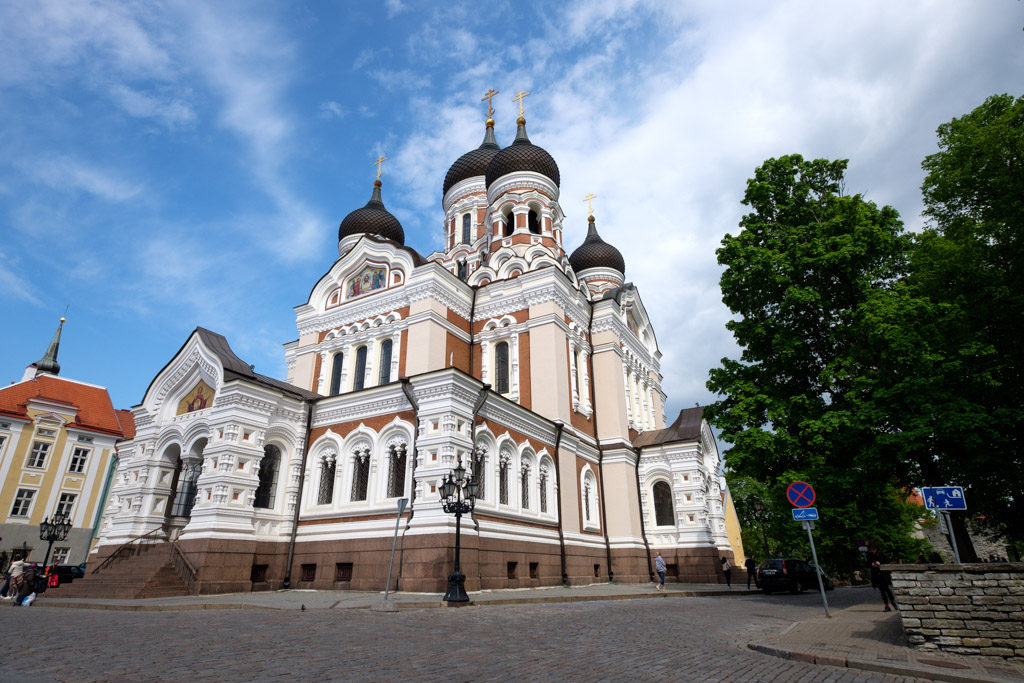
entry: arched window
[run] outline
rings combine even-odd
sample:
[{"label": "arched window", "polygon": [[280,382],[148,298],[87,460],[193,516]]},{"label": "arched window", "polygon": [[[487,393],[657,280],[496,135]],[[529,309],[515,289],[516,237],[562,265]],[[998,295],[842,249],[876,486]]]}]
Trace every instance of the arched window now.
[{"label": "arched window", "polygon": [[504,236],[506,237],[511,236],[515,228],[515,216],[510,210],[505,216],[505,223]]},{"label": "arched window", "polygon": [[406,458],[406,443],[400,443],[389,446],[389,464],[388,497],[395,498],[402,496],[405,490]]},{"label": "arched window", "polygon": [[383,385],[390,382],[392,351],[392,339],[385,339],[381,345],[380,357],[379,384]]},{"label": "arched window", "polygon": [[367,354],[367,348],[365,345],[359,347],[356,352],[356,357],[354,381],[354,390],[360,390],[364,388],[365,382],[365,377]]},{"label": "arched window", "polygon": [[548,499],[547,491],[548,485],[548,465],[545,463],[541,463],[539,470],[539,476],[538,480],[539,486],[539,495],[540,513],[547,513],[548,509],[547,501]]},{"label": "arched window", "polygon": [[331,396],[338,395],[341,389],[341,381],[343,361],[343,353],[338,352],[333,357],[331,375],[330,394]]},{"label": "arched window", "polygon": [[175,498],[172,515],[176,516],[189,517],[195,504],[198,491],[197,483],[203,469],[203,451],[207,443],[207,438],[202,438],[193,445],[187,458],[182,458],[181,466],[181,473],[178,492]]},{"label": "arched window", "polygon": [[525,510],[529,508],[530,504],[529,489],[530,491],[530,465],[524,463],[521,468],[521,507]]},{"label": "arched window", "polygon": [[320,505],[330,504],[333,500],[334,485],[336,468],[336,459],[334,454],[322,457],[321,464],[321,473],[319,485],[317,503]]},{"label": "arched window", "polygon": [[530,233],[535,234],[541,234],[540,221],[537,212],[532,209],[527,213],[527,223]]},{"label": "arched window", "polygon": [[468,273],[468,265],[465,260],[461,260],[457,262],[457,275],[461,280],[465,281],[467,277]]},{"label": "arched window", "polygon": [[509,499],[509,470],[511,462],[511,458],[509,454],[503,453],[500,458],[499,479],[499,503],[507,506]]},{"label": "arched window", "polygon": [[471,217],[468,213],[463,215],[462,222],[462,243],[469,244],[471,240],[470,238],[471,224]]},{"label": "arched window", "polygon": [[486,447],[479,445],[473,450],[472,471],[472,477],[478,485],[477,500],[484,500],[486,495]]},{"label": "arched window", "polygon": [[598,517],[599,504],[596,478],[593,472],[588,468],[585,472],[582,481],[582,509],[585,526],[592,528],[599,526]]},{"label": "arched window", "polygon": [[370,467],[369,462],[370,450],[367,448],[355,450],[353,460],[353,483],[351,497],[351,501],[365,501],[367,498],[368,480]]},{"label": "arched window", "polygon": [[508,343],[503,341],[495,345],[495,357],[494,388],[497,393],[501,394],[505,394],[509,392],[509,347]]},{"label": "arched window", "polygon": [[655,512],[656,525],[661,526],[669,526],[674,525],[675,521],[674,516],[674,505],[672,493],[670,485],[664,481],[657,481],[653,487],[653,496]]},{"label": "arched window", "polygon": [[264,449],[264,456],[260,463],[259,472],[259,484],[256,490],[253,504],[254,508],[274,508],[277,478],[280,465],[280,451],[275,445],[267,445]]}]

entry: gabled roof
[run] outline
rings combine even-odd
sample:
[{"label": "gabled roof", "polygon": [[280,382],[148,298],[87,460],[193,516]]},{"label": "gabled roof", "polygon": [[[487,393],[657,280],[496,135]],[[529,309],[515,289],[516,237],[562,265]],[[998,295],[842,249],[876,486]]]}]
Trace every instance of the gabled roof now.
[{"label": "gabled roof", "polygon": [[[46,400],[67,404],[77,409],[76,419],[66,427],[130,438],[134,435],[134,422],[129,412],[114,410],[107,390],[101,387],[45,374],[31,379],[0,388],[0,415],[28,419],[28,404],[33,400]],[[127,420],[122,413],[128,413]]]},{"label": "gabled roof", "polygon": [[246,363],[233,352],[224,336],[202,327],[197,327],[195,331],[208,349],[218,357],[224,369],[224,382],[239,379],[248,381],[277,390],[300,399],[312,399],[319,398],[319,394],[302,389],[286,382],[255,373],[250,365]]},{"label": "gabled roof", "polygon": [[703,419],[703,407],[698,406],[682,410],[674,422],[667,428],[660,430],[647,431],[640,434],[633,440],[634,447],[639,448],[677,442],[690,442],[699,441],[701,437],[701,430]]}]

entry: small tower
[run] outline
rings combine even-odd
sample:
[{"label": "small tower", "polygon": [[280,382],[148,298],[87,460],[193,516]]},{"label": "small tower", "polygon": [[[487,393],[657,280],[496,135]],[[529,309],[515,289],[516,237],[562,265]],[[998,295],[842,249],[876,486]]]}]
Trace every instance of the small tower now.
[{"label": "small tower", "polygon": [[343,255],[355,244],[362,235],[369,234],[391,240],[404,246],[404,230],[396,217],[386,210],[381,197],[381,166],[386,157],[380,156],[375,163],[377,167],[377,177],[374,182],[371,198],[364,207],[354,210],[345,217],[339,226],[339,254]]},{"label": "small tower", "polygon": [[592,297],[623,284],[625,267],[624,260],[618,249],[604,241],[597,232],[591,201],[597,196],[589,193],[584,201],[588,203],[589,212],[588,221],[588,233],[582,245],[569,255],[569,261],[581,284],[585,284]]},{"label": "small tower", "polygon": [[31,379],[41,374],[59,375],[60,369],[60,365],[57,359],[62,331],[62,327],[67,318],[61,317],[59,325],[57,330],[53,336],[45,354],[41,359],[28,366],[24,375],[23,380]]}]

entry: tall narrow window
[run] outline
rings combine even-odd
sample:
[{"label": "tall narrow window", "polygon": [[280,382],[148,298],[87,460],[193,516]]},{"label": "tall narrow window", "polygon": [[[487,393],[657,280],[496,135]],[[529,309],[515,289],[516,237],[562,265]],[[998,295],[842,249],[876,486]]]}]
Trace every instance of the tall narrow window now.
[{"label": "tall narrow window", "polygon": [[61,493],[55,512],[55,516],[65,516],[70,517],[73,511],[74,505],[77,498],[77,494],[67,493]]},{"label": "tall narrow window", "polygon": [[472,476],[478,485],[477,499],[481,500],[485,499],[486,471],[486,451],[483,447],[479,446],[473,450]]},{"label": "tall narrow window", "polygon": [[457,262],[457,275],[461,280],[465,281],[468,275],[468,265],[465,260],[461,260]]},{"label": "tall narrow window", "polygon": [[343,362],[343,353],[336,353],[333,357],[331,375],[330,396],[339,395],[341,388],[341,382]]},{"label": "tall narrow window", "polygon": [[201,460],[191,462],[185,461],[182,466],[178,495],[175,497],[171,515],[182,517],[189,517],[195,504],[198,490],[197,483],[202,470]]},{"label": "tall narrow window", "polygon": [[44,468],[46,457],[50,448],[50,443],[37,441],[33,443],[27,466],[34,468]]},{"label": "tall narrow window", "polygon": [[365,376],[367,353],[367,348],[365,345],[359,347],[356,353],[354,381],[353,390],[360,390],[364,388],[365,382]]},{"label": "tall narrow window", "polygon": [[529,508],[530,502],[529,492],[530,488],[529,482],[530,480],[530,468],[528,464],[524,464],[521,469],[521,506],[524,510]]},{"label": "tall narrow window", "polygon": [[541,232],[539,218],[537,212],[531,209],[527,215],[527,222],[530,233],[535,234],[540,234]]},{"label": "tall narrow window", "polygon": [[471,224],[471,217],[468,213],[463,215],[462,220],[462,244],[469,244],[471,240],[470,238]]},{"label": "tall narrow window", "polygon": [[369,449],[357,450],[354,453],[353,463],[354,467],[353,476],[353,485],[351,499],[353,501],[365,501],[367,497],[369,470],[369,459],[370,453]]},{"label": "tall narrow window", "polygon": [[545,465],[541,465],[539,472],[539,495],[540,513],[547,513],[547,493],[548,467]]},{"label": "tall narrow window", "polygon": [[509,347],[508,343],[503,341],[495,345],[495,376],[494,387],[496,392],[500,394],[504,394],[509,392]]},{"label": "tall narrow window", "polygon": [[80,474],[84,473],[87,459],[89,453],[89,449],[79,447],[75,447],[69,464],[68,472],[73,473]]},{"label": "tall narrow window", "polygon": [[390,383],[392,356],[392,339],[385,339],[381,345],[380,358],[379,381],[379,385]]},{"label": "tall narrow window", "polygon": [[264,456],[260,463],[258,476],[259,482],[255,494],[253,508],[274,508],[276,485],[280,463],[280,451],[275,445],[267,445],[264,449]]},{"label": "tall narrow window", "polygon": [[320,483],[318,493],[317,503],[321,505],[330,504],[333,500],[334,485],[336,469],[336,459],[334,455],[330,455],[323,458],[321,462],[321,472]]},{"label": "tall narrow window", "polygon": [[506,237],[511,236],[514,231],[515,227],[515,215],[510,211],[505,217],[505,225],[504,236]]},{"label": "tall narrow window", "polygon": [[509,473],[510,459],[503,455],[500,462],[499,479],[499,503],[507,506],[509,498]]},{"label": "tall narrow window", "polygon": [[581,404],[585,402],[583,387],[583,374],[586,360],[582,351],[578,351],[575,357],[577,369],[576,378],[576,384],[577,392]]},{"label": "tall narrow window", "polygon": [[592,488],[589,480],[584,483],[583,507],[584,509],[585,521],[590,523],[591,517],[591,506]]},{"label": "tall narrow window", "polygon": [[395,498],[403,496],[405,488],[406,458],[406,446],[403,442],[402,444],[392,445],[389,448],[389,464],[388,497]]},{"label": "tall narrow window", "polygon": [[656,524],[659,526],[668,526],[674,524],[673,498],[670,486],[667,482],[659,481],[654,484],[653,489],[653,495],[655,511]]}]

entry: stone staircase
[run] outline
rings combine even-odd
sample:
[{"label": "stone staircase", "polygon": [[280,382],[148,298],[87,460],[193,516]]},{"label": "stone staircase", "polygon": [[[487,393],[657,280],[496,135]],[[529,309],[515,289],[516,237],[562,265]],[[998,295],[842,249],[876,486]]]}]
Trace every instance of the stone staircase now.
[{"label": "stone staircase", "polygon": [[143,544],[138,543],[122,550],[115,559],[105,564],[103,556],[92,562],[84,577],[51,589],[47,593],[47,597],[104,598],[120,599],[129,598],[145,598],[183,596],[190,594],[188,588],[178,575],[172,564],[172,544],[167,542]]}]

